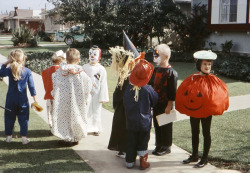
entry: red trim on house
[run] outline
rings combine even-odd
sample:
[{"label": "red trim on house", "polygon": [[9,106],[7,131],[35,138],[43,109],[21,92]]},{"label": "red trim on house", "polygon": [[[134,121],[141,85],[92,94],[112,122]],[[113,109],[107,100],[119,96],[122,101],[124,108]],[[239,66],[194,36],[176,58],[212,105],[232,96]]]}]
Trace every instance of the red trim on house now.
[{"label": "red trim on house", "polygon": [[208,28],[213,31],[235,31],[240,32],[238,31],[242,32],[246,31],[250,31],[249,16],[249,10],[250,0],[247,1],[247,13],[246,24],[211,24],[212,10],[212,0],[209,0],[208,3]]}]

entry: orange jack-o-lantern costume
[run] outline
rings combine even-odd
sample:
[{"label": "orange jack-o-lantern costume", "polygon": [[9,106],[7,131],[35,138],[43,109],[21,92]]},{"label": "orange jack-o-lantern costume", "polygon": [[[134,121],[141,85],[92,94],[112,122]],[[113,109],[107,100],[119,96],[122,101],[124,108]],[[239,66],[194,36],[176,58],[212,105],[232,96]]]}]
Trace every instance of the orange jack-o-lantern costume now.
[{"label": "orange jack-o-lantern costume", "polygon": [[196,118],[205,118],[211,115],[222,115],[224,111],[228,109],[229,105],[229,100],[228,89],[225,83],[213,74],[210,74],[202,76],[198,72],[186,78],[181,84],[178,88],[177,91],[175,103],[176,110],[183,114]]}]

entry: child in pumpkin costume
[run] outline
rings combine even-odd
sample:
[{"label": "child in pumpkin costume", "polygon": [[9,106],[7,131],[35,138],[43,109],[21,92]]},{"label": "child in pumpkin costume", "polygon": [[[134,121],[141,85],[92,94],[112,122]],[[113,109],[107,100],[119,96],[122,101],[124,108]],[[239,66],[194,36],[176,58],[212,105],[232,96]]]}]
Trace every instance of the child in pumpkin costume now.
[{"label": "child in pumpkin costume", "polygon": [[150,138],[150,133],[152,118],[151,111],[151,107],[155,105],[158,99],[158,95],[151,86],[147,84],[151,77],[153,72],[153,65],[146,61],[142,59],[134,68],[130,76],[129,81],[130,83],[126,89],[125,93],[123,97],[126,117],[126,126],[128,133],[126,155],[126,167],[131,168],[134,166],[136,157],[138,154],[140,157],[140,169],[143,170],[151,166],[147,161],[148,155],[148,142]]},{"label": "child in pumpkin costume", "polygon": [[212,61],[216,59],[217,55],[210,51],[199,51],[194,53],[194,58],[197,58],[196,67],[199,72],[193,74],[184,80],[177,90],[176,101],[176,110],[183,114],[190,116],[190,120],[192,135],[192,154],[187,160],[183,160],[183,164],[187,164],[191,162],[198,162],[199,131],[200,125],[200,121],[202,125],[202,129],[204,140],[204,144],[203,155],[200,161],[193,167],[198,168],[202,168],[207,164],[208,160],[208,154],[210,149],[211,143],[210,126],[211,128],[212,115],[222,115],[224,111],[228,109],[229,105],[229,101],[228,90],[226,84],[217,77],[211,73]]},{"label": "child in pumpkin costume", "polygon": [[156,116],[164,113],[169,114],[173,107],[173,103],[175,99],[177,86],[177,80],[178,76],[177,72],[173,69],[169,63],[169,60],[171,55],[171,51],[168,45],[164,44],[160,44],[155,48],[154,55],[154,61],[158,67],[155,67],[150,83],[159,96],[158,102],[153,108],[153,117],[155,132],[156,141],[155,143],[156,147],[153,151],[152,154],[160,156],[167,154],[171,152],[172,140],[172,132],[173,122],[162,126],[159,126],[157,121]]}]

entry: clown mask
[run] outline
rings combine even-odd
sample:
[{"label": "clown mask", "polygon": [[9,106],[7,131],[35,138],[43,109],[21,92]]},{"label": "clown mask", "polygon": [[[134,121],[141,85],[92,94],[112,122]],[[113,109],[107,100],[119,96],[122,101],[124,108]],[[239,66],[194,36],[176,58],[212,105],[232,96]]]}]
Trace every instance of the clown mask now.
[{"label": "clown mask", "polygon": [[161,57],[159,55],[158,57],[154,57],[153,62],[155,62],[157,66],[159,66],[161,62]]},{"label": "clown mask", "polygon": [[154,50],[153,54],[154,60],[153,58],[153,62],[155,62],[157,66],[159,66],[161,62],[161,58],[158,52],[158,50]]},{"label": "clown mask", "polygon": [[89,60],[91,64],[94,64],[99,62],[100,60],[101,52],[100,54],[100,49],[98,48],[91,48],[89,51]]}]

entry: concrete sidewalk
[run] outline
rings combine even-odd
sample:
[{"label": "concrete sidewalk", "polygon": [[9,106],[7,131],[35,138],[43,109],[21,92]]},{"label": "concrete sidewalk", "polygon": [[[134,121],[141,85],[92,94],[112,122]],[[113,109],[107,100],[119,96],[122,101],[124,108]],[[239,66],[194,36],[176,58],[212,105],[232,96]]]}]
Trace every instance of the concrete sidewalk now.
[{"label": "concrete sidewalk", "polygon": [[[98,173],[114,173],[137,172],[142,172],[138,169],[139,167],[139,160],[137,159],[136,167],[132,169],[128,169],[125,167],[125,163],[124,159],[116,157],[116,152],[108,150],[107,148],[110,136],[112,124],[113,113],[107,110],[103,109],[102,112],[102,117],[103,133],[99,136],[93,136],[91,135],[84,139],[80,141],[79,145],[73,147],[74,150],[79,154],[82,159],[86,162]],[[172,147],[172,153],[162,156],[155,156],[151,154],[151,153],[155,146],[154,147],[155,136],[151,132],[151,138],[149,144],[149,160],[151,167],[144,171],[154,173],[158,172],[179,173],[193,173],[197,172],[212,173],[221,173],[228,172],[232,173],[240,171],[228,170],[222,170],[215,167],[209,164],[205,167],[201,169],[197,169],[193,168],[194,164],[188,164],[186,165],[182,164],[182,160],[186,159],[188,157],[189,153],[174,145]],[[35,85],[37,92],[37,98],[39,103],[45,110],[37,113],[47,122],[46,106],[46,102],[47,101],[43,100],[44,94],[44,90],[43,86],[42,77],[36,73],[32,73],[34,80]],[[250,105],[246,102],[242,102],[243,99],[250,100],[250,94],[245,96],[239,96],[230,98],[230,106],[229,111],[240,109],[245,109],[250,107]],[[188,117],[184,115],[179,115],[177,120],[187,119]],[[0,64],[5,62],[6,58],[0,55]],[[4,82],[8,83],[8,78],[4,78]],[[31,103],[33,101],[31,97],[29,97]],[[246,103],[246,105],[242,104]]]}]

